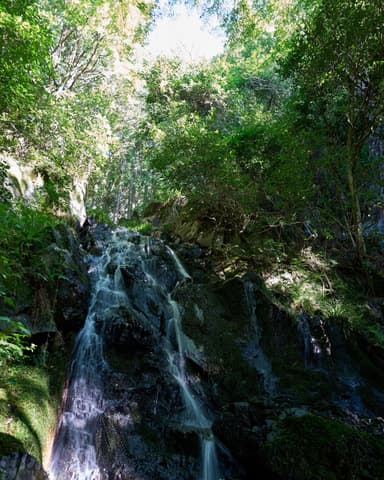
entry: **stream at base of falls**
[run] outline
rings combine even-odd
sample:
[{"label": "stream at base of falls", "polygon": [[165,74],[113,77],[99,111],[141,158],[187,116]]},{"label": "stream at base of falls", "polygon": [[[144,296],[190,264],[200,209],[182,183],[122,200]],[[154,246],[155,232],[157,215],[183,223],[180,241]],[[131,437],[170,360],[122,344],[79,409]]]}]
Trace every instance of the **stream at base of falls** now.
[{"label": "stream at base of falls", "polygon": [[[172,479],[219,480],[221,476],[212,427],[212,420],[198,376],[190,374],[186,364],[188,354],[196,354],[196,348],[191,339],[184,334],[182,326],[182,308],[174,299],[174,291],[191,279],[174,252],[160,241],[118,228],[105,243],[102,255],[89,257],[89,272],[93,287],[92,297],[86,321],[76,340],[69,371],[61,415],[52,452],[50,471],[50,480]],[[183,451],[179,443],[185,438],[189,439]],[[171,444],[169,452],[166,442],[169,437]],[[143,365],[147,366],[142,373],[137,373]],[[172,469],[177,469],[171,478]]]}]

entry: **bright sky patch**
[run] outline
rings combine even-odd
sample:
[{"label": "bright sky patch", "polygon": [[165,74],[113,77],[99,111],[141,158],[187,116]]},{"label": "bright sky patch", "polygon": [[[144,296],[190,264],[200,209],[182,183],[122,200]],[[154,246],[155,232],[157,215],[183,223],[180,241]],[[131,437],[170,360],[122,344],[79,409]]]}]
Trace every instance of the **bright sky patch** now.
[{"label": "bright sky patch", "polygon": [[225,40],[225,36],[219,28],[217,19],[213,17],[207,21],[203,21],[197,8],[189,8],[184,5],[177,5],[169,15],[159,17],[156,22],[154,28],[148,37],[148,44],[146,48],[149,54],[156,56],[161,55],[169,57],[177,56],[188,62],[207,60],[222,52]]}]

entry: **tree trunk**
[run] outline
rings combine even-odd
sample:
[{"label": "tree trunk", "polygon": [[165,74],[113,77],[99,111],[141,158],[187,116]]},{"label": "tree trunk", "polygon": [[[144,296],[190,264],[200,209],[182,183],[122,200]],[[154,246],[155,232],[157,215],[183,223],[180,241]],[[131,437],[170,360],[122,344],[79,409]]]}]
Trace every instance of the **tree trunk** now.
[{"label": "tree trunk", "polygon": [[360,202],[356,182],[356,167],[360,151],[354,147],[353,140],[354,137],[353,126],[349,125],[348,130],[347,153],[347,165],[346,172],[351,204],[352,223],[351,226],[352,233],[356,246],[356,252],[359,260],[362,261],[366,254],[366,248],[363,233],[362,219]]},{"label": "tree trunk", "polygon": [[118,188],[116,196],[115,208],[114,215],[114,222],[116,225],[120,216],[120,212],[122,196],[122,180],[126,166],[126,161],[123,159],[120,165],[120,174],[118,182]]},{"label": "tree trunk", "polygon": [[114,223],[117,224],[119,218],[121,199],[122,190],[121,185],[121,181],[119,184],[116,200],[114,215]]}]

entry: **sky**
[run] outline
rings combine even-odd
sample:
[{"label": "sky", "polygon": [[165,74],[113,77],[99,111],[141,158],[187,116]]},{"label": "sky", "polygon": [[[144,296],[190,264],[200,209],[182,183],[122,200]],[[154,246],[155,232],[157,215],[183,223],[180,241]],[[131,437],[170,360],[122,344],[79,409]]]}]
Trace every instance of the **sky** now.
[{"label": "sky", "polygon": [[192,8],[182,4],[174,6],[172,10],[167,9],[161,0],[159,3],[159,15],[155,23],[153,30],[149,33],[146,49],[149,55],[163,55],[168,57],[177,56],[188,62],[208,60],[223,51],[225,36],[223,32],[219,27],[218,19],[213,16],[206,21],[203,21],[198,8]]}]

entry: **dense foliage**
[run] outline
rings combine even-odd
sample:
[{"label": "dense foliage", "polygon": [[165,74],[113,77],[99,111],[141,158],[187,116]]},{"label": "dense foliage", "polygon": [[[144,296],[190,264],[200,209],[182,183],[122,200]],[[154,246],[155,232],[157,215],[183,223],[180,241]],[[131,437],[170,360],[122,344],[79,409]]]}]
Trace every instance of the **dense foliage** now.
[{"label": "dense foliage", "polygon": [[325,238],[350,239],[345,243],[346,249],[352,245],[361,261],[366,253],[366,238],[373,233],[368,222],[379,212],[381,184],[377,174],[381,160],[380,151],[372,147],[373,139],[380,139],[383,114],[384,58],[382,33],[383,9],[381,1],[357,2],[348,0],[337,3],[325,0],[313,2],[299,0],[294,2],[237,2],[231,13],[224,16],[229,39],[225,53],[208,64],[183,66],[175,60],[159,59],[147,72],[146,120],[144,124],[142,149],[152,166],[161,173],[172,191],[177,191],[188,196],[211,196],[215,198],[233,198],[242,210],[252,212],[263,209],[273,216],[309,222]]},{"label": "dense foliage", "polygon": [[348,236],[361,259],[365,255],[366,220],[379,209],[381,188],[376,173],[381,156],[370,146],[373,138],[380,136],[383,104],[383,43],[382,34],[383,10],[381,2],[329,2],[325,0],[280,2],[214,2],[203,11],[221,16],[228,38],[224,53],[210,62],[188,64],[178,59],[159,58],[144,65],[140,79],[128,59],[150,10],[150,4],[83,0],[79,2],[39,2],[21,0],[1,5],[2,49],[2,114],[3,150],[32,165],[45,181],[41,201],[46,205],[62,211],[68,208],[68,195],[75,183],[86,196],[90,212],[114,221],[135,216],[137,208],[152,200],[180,193],[192,197],[231,198],[245,213],[265,208],[269,214],[310,222],[327,236]]}]

